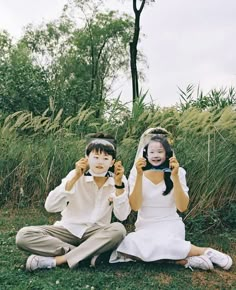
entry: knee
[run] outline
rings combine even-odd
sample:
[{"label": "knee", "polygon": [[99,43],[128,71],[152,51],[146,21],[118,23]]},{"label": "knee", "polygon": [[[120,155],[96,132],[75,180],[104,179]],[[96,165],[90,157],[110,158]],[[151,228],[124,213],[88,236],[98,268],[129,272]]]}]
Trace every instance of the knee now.
[{"label": "knee", "polygon": [[23,249],[24,249],[27,242],[27,238],[26,237],[28,236],[30,229],[29,231],[29,227],[23,227],[25,228],[21,228],[18,232],[16,236],[16,244],[18,248]]},{"label": "knee", "polygon": [[116,223],[112,223],[112,225],[114,236],[116,239],[117,240],[121,241],[126,235],[126,230],[123,224],[122,224],[118,222],[114,222]]}]

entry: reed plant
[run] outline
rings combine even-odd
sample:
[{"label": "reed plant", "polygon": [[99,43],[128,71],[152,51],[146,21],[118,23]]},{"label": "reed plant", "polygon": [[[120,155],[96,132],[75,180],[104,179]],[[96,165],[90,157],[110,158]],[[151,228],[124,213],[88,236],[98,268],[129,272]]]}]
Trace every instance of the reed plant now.
[{"label": "reed plant", "polygon": [[131,113],[127,107],[122,108],[117,102],[113,104],[114,106],[104,118],[96,119],[93,110],[83,109],[77,115],[63,119],[63,110],[59,110],[53,117],[46,112],[41,116],[34,116],[29,112],[17,112],[8,116],[1,122],[0,133],[0,204],[15,207],[43,204],[46,196],[74,166],[75,162],[84,155],[87,134],[92,132],[103,131],[114,135],[118,141],[118,156],[123,162],[127,177],[132,166],[140,135],[149,127],[160,126],[164,127],[172,133],[174,140],[173,148],[180,163],[187,171],[187,179],[190,190],[191,203],[186,216],[188,218],[207,210],[213,210],[235,205],[236,195],[236,112],[234,106],[228,106],[224,108],[211,108],[211,110],[201,110],[195,107],[191,107],[182,111],[175,107],[169,108],[156,108],[145,105],[142,101],[136,104],[135,110]]}]

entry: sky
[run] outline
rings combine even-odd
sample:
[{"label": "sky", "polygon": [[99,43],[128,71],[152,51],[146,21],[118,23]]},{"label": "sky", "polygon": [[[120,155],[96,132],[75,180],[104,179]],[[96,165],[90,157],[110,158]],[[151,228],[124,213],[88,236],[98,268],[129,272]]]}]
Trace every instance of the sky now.
[{"label": "sky", "polygon": [[[161,107],[175,105],[180,99],[178,87],[185,90],[189,83],[199,87],[206,93],[215,88],[236,87],[236,59],[235,55],[236,47],[236,19],[235,15],[236,9],[236,0],[156,0],[156,2],[145,7],[141,16],[141,41],[138,47],[145,54],[148,67],[144,68],[145,80],[140,86],[143,92],[148,91],[146,102],[153,102]],[[29,23],[38,24],[58,18],[67,0],[0,0],[0,29],[5,29],[16,39],[22,35],[24,27]],[[115,84],[113,97],[122,93],[122,101],[131,103],[132,97],[131,82],[130,78],[121,80]],[[104,0],[106,7],[110,9],[122,11],[133,15],[132,0]]]}]

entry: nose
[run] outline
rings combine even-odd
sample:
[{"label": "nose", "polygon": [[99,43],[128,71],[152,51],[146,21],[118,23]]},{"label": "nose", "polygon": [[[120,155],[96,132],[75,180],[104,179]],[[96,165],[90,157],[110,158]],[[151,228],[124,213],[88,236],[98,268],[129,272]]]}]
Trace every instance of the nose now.
[{"label": "nose", "polygon": [[98,164],[102,164],[103,163],[103,159],[101,158],[98,159]]}]

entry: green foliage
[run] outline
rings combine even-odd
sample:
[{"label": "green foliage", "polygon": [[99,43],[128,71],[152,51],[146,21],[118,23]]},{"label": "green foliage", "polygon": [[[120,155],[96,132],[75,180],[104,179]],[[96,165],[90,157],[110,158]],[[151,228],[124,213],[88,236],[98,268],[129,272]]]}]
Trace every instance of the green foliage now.
[{"label": "green foliage", "polygon": [[[202,211],[220,209],[231,202],[235,202],[235,193],[236,183],[234,178],[236,165],[235,154],[236,146],[236,113],[234,107],[226,107],[222,110],[216,109],[200,111],[194,107],[181,112],[174,108],[155,108],[144,103],[144,99],[138,100],[132,112],[117,99],[108,103],[109,110],[104,118],[96,118],[94,110],[82,108],[77,115],[65,118],[63,110],[53,111],[47,110],[41,115],[34,116],[28,112],[17,112],[8,116],[2,121],[0,131],[1,137],[0,146],[1,166],[0,189],[1,193],[0,197],[2,206],[7,202],[14,206],[43,202],[48,191],[56,186],[77,160],[83,156],[86,139],[86,134],[101,131],[114,135],[118,142],[118,156],[123,162],[127,177],[132,166],[140,136],[147,127],[161,126],[171,131],[174,139],[174,151],[180,163],[187,171],[187,180],[190,190],[190,207],[186,215],[186,219],[199,215]],[[24,198],[21,196],[24,191]]]},{"label": "green foliage", "polygon": [[9,34],[5,31],[0,31],[0,64],[4,63],[4,62],[7,57],[9,57],[9,53],[11,49],[12,45],[12,41]]},{"label": "green foliage", "polygon": [[186,224],[187,232],[191,233],[194,235],[197,231],[200,235],[207,232],[211,232],[216,230],[224,232],[228,229],[230,230],[236,228],[236,201],[234,200],[235,201],[230,201],[223,206],[217,208],[213,208],[209,210],[204,210],[206,209],[199,210],[195,216],[189,216],[186,220]]},{"label": "green foliage", "polygon": [[232,87],[228,88],[216,89],[211,90],[206,94],[198,87],[196,94],[196,96],[194,96],[195,90],[194,85],[188,85],[185,92],[179,88],[180,92],[180,103],[179,107],[181,111],[183,111],[192,107],[195,108],[202,110],[214,108],[222,109],[228,106],[231,106],[236,104],[236,93],[234,88]]},{"label": "green foliage", "polygon": [[46,100],[52,99],[56,110],[63,107],[65,116],[76,115],[84,104],[87,108],[92,106],[96,111],[96,117],[104,115],[104,107],[106,96],[110,93],[112,84],[118,77],[122,73],[127,72],[129,61],[129,45],[132,23],[132,18],[126,14],[120,15],[114,11],[110,11],[103,13],[99,11],[93,2],[72,1],[69,6],[66,6],[61,17],[56,21],[40,25],[39,27],[28,26],[23,37],[19,42],[23,45],[27,47],[29,54],[33,60],[34,65],[38,64],[42,69],[47,72],[47,80],[49,87],[49,91],[45,94]]},{"label": "green foliage", "polygon": [[[0,197],[2,205],[9,202],[18,207],[27,206],[34,204],[43,204],[49,190],[56,186],[67,172],[72,169],[78,157],[83,155],[85,145],[84,141],[77,138],[66,138],[63,142],[55,136],[52,135],[46,139],[35,140],[30,138],[18,138],[13,140],[6,137],[1,139],[1,168],[2,170],[0,182],[1,186],[1,193]],[[13,148],[13,142],[15,143]]]},{"label": "green foliage", "polygon": [[19,44],[14,46],[9,50],[5,52],[0,63],[0,107],[3,112],[11,113],[20,110],[28,110],[34,113],[41,113],[48,107],[48,93],[49,89],[46,72],[36,65],[33,65],[30,55],[30,51],[23,45]]},{"label": "green foliage", "polygon": [[54,110],[58,111],[60,108],[64,108],[64,117],[75,116],[82,107],[88,108],[93,107],[97,117],[103,116],[107,96],[111,91],[112,84],[120,75],[127,72],[129,64],[129,45],[133,20],[126,14],[120,15],[115,11],[102,12],[98,10],[97,1],[79,1],[75,0],[66,5],[60,18],[54,22],[43,23],[37,27],[29,24],[26,29],[22,38],[13,46],[9,35],[5,32],[0,33],[0,102],[1,110],[9,114],[15,112],[25,110],[30,111],[35,115],[42,114],[47,108],[49,103],[53,103]]}]

